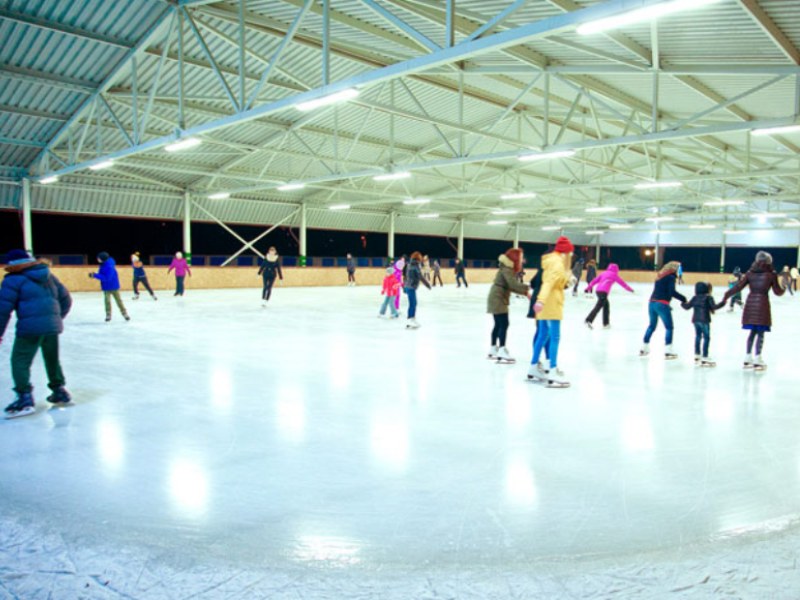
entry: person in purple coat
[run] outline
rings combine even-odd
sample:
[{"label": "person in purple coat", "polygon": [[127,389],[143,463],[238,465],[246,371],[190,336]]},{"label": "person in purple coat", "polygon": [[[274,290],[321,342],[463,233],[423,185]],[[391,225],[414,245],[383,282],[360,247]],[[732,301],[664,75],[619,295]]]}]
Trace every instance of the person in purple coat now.
[{"label": "person in purple coat", "polygon": [[111,298],[113,298],[125,320],[129,321],[130,319],[120,295],[120,283],[114,259],[106,252],[100,252],[97,256],[97,260],[100,265],[98,272],[94,273],[89,273],[89,277],[100,281],[104,296],[104,303],[106,316],[104,321],[109,322],[112,316]]},{"label": "person in purple coat", "polygon": [[592,329],[594,320],[601,308],[603,312],[603,327],[607,329],[610,328],[610,304],[608,298],[612,286],[617,283],[629,292],[635,291],[619,276],[619,268],[617,264],[612,263],[602,274],[590,281],[586,289],[586,293],[591,293],[594,288],[596,288],[597,301],[594,307],[587,316],[585,321],[587,326]]},{"label": "person in purple coat", "polygon": [[168,269],[168,275],[173,269],[175,270],[176,284],[176,291],[174,296],[184,296],[184,281],[187,274],[191,277],[191,270],[186,260],[183,256],[182,252],[177,251]]}]

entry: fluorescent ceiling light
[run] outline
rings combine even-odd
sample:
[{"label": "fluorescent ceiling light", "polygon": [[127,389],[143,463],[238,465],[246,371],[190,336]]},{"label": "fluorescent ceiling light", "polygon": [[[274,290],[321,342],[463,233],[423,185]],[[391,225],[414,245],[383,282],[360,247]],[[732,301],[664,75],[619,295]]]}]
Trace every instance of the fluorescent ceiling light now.
[{"label": "fluorescent ceiling light", "polygon": [[403,179],[411,177],[411,173],[407,171],[400,171],[394,172],[386,173],[374,176],[373,180],[378,182],[385,181],[389,181]]},{"label": "fluorescent ceiling light", "polygon": [[772,218],[785,218],[788,216],[783,213],[772,213],[766,212],[764,213],[757,213],[751,214],[752,218],[765,218],[763,219]]},{"label": "fluorescent ceiling light", "polygon": [[796,132],[800,131],[800,125],[790,125],[786,126],[782,126],[769,128],[755,129],[751,131],[751,134],[756,136],[771,135],[790,133]]},{"label": "fluorescent ceiling light", "polygon": [[222,200],[230,198],[230,193],[226,192],[220,192],[212,194],[207,197],[212,200]]},{"label": "fluorescent ceiling light", "polygon": [[601,230],[589,230],[584,233],[587,235],[602,235],[604,232]]},{"label": "fluorescent ceiling light", "polygon": [[578,218],[577,218],[564,217],[559,219],[560,224],[561,223],[576,223],[584,221],[584,219]]},{"label": "fluorescent ceiling light", "polygon": [[783,227],[800,227],[800,221],[792,221],[788,222],[783,223]]},{"label": "fluorescent ceiling light", "polygon": [[408,205],[415,205],[426,204],[431,202],[431,199],[427,198],[411,198],[406,200],[405,201],[404,199],[403,204]]},{"label": "fluorescent ceiling light", "polygon": [[39,180],[39,183],[43,185],[48,185],[46,184],[54,183],[58,181],[58,176],[52,175],[54,176],[51,176],[45,177]]},{"label": "fluorescent ceiling light", "polygon": [[668,221],[675,221],[674,217],[666,216],[662,216],[664,217],[652,217],[644,219],[647,220],[645,221],[656,223]]},{"label": "fluorescent ceiling light", "polygon": [[306,186],[302,183],[288,183],[277,187],[276,189],[279,191],[292,191],[302,189]]},{"label": "fluorescent ceiling light", "polygon": [[613,224],[609,225],[609,228],[614,229],[628,229],[632,228],[632,225],[628,224]]},{"label": "fluorescent ceiling light", "polygon": [[544,231],[552,231],[559,230],[562,228],[559,226],[543,226],[541,229]]},{"label": "fluorescent ceiling light", "polygon": [[519,193],[514,193],[501,195],[500,198],[502,200],[507,200],[526,199],[535,198],[537,193],[531,192],[521,192]]},{"label": "fluorescent ceiling light", "polygon": [[659,182],[644,182],[635,184],[634,188],[639,190],[648,189],[674,188],[682,186],[682,183],[678,181],[663,181]]},{"label": "fluorescent ceiling light", "polygon": [[585,209],[585,212],[592,213],[606,213],[615,212],[619,209],[617,207],[607,206],[599,206],[595,207],[590,207]]},{"label": "fluorescent ceiling light", "polygon": [[741,230],[724,230],[723,234],[728,235],[733,235],[744,234],[748,232]]},{"label": "fluorescent ceiling light", "polygon": [[666,2],[633,10],[617,15],[586,23],[577,27],[576,32],[581,35],[593,34],[647,21],[651,21],[667,15],[712,4],[720,0],[675,0]]},{"label": "fluorescent ceiling light", "polygon": [[333,205],[329,206],[329,210],[346,210],[351,208],[351,206],[347,204],[342,204],[338,205]]},{"label": "fluorescent ceiling light", "polygon": [[492,225],[507,225],[509,221],[501,220],[491,220],[487,222],[487,224]]},{"label": "fluorescent ceiling light", "polygon": [[516,210],[511,209],[513,210],[500,210],[492,211],[493,216],[494,215],[511,215],[516,214],[520,211]]},{"label": "fluorescent ceiling light", "polygon": [[421,214],[420,213],[419,218],[425,219],[429,219],[438,218],[440,214],[436,213],[427,213],[425,214]]},{"label": "fluorescent ceiling light", "polygon": [[704,206],[709,207],[716,207],[737,206],[745,205],[745,201],[741,200],[716,200],[714,201],[709,201],[704,203]]},{"label": "fluorescent ceiling light", "polygon": [[517,156],[518,160],[525,162],[561,158],[566,158],[576,155],[576,150],[565,150],[563,151],[558,151],[523,155]]},{"label": "fluorescent ceiling light", "polygon": [[666,234],[671,233],[667,230],[653,230],[652,233],[656,235]]},{"label": "fluorescent ceiling light", "polygon": [[200,145],[203,141],[199,138],[194,137],[190,137],[175,142],[168,145],[164,147],[165,151],[170,152],[176,152],[191,148]]},{"label": "fluorescent ceiling light", "polygon": [[691,229],[715,229],[716,227],[715,225],[711,224],[696,224],[688,226]]},{"label": "fluorescent ceiling light", "polygon": [[106,169],[111,167],[115,164],[113,160],[107,160],[91,165],[90,165],[89,169],[94,171]]},{"label": "fluorescent ceiling light", "polygon": [[325,106],[353,99],[359,95],[359,91],[353,88],[349,88],[338,92],[313,100],[297,104],[293,107],[303,112],[306,112]]}]

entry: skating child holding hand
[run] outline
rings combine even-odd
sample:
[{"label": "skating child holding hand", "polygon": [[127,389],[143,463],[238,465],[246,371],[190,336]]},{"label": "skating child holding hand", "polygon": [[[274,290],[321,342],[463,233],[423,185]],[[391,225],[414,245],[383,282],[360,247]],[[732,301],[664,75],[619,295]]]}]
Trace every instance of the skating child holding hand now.
[{"label": "skating child holding hand", "polygon": [[[695,285],[695,295],[690,301],[681,303],[682,308],[693,311],[692,322],[695,328],[695,364],[705,367],[713,367],[717,365],[709,356],[710,332],[711,314],[726,305],[724,301],[716,304],[711,294],[712,290],[712,284],[698,281]],[[701,352],[701,342],[702,344],[702,355]]]},{"label": "skating child holding hand", "polygon": [[382,286],[381,294],[385,296],[384,300],[380,309],[379,317],[383,317],[386,313],[387,307],[391,309],[391,318],[399,318],[399,312],[395,305],[395,298],[399,295],[399,291],[402,286],[395,276],[393,267],[386,268],[386,275],[383,281]]}]

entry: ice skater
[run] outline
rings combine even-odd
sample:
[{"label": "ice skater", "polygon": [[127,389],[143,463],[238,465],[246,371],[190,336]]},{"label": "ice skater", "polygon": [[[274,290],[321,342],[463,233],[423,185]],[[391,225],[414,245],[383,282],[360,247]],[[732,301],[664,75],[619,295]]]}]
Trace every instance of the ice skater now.
[{"label": "ice skater", "polygon": [[346,253],[346,269],[348,277],[348,287],[356,285],[355,275],[356,267],[355,259],[353,257],[350,253]]},{"label": "ice skater", "polygon": [[784,266],[784,267],[779,276],[780,278],[780,283],[784,290],[788,290],[791,296],[795,295],[792,289],[792,279],[790,269],[788,266]]},{"label": "ice skater", "polygon": [[[536,328],[534,336],[534,343],[537,336],[540,335],[540,325],[535,312],[535,305],[538,299],[538,296],[542,286],[543,280],[543,269],[539,268],[536,273],[531,279],[529,283],[530,288],[529,307],[527,318],[536,319]],[[549,361],[549,355],[548,346],[545,344],[543,348],[545,359]]]},{"label": "ice skater", "polygon": [[410,261],[406,266],[403,286],[409,302],[406,329],[415,329],[421,327],[415,318],[417,305],[417,290],[421,282],[424,285],[430,290],[431,286],[422,276],[420,267],[420,263],[422,256],[420,252],[412,252]]},{"label": "ice skater", "polygon": [[516,275],[522,270],[524,263],[523,251],[519,248],[511,248],[498,257],[499,267],[489,291],[487,303],[487,312],[493,316],[494,324],[491,334],[491,343],[487,358],[506,364],[514,363],[515,359],[510,356],[506,346],[507,333],[509,326],[509,304],[511,292],[528,297],[530,288],[517,280]]},{"label": "ice skater", "polygon": [[[742,315],[742,328],[750,331],[746,344],[746,354],[743,365],[744,369],[753,369],[757,371],[764,371],[767,367],[762,357],[764,338],[764,333],[771,331],[771,306],[768,294],[771,288],[777,297],[783,295],[785,290],[781,286],[772,264],[772,257],[768,252],[760,251],[756,254],[755,261],[737,284],[726,292],[723,298],[723,303],[749,285],[750,292],[745,303]],[[753,357],[753,349],[755,343],[755,357]]]},{"label": "ice skater", "polygon": [[[401,258],[395,261],[393,267],[394,271],[394,275],[401,287],[401,289],[405,278],[405,274],[408,260],[408,258],[404,253]],[[399,312],[401,294],[399,292],[395,299],[395,307]]]},{"label": "ice skater", "polygon": [[[533,340],[533,354],[527,376],[531,380],[544,382],[550,387],[568,387],[569,383],[564,373],[558,366],[558,355],[564,306],[564,291],[570,282],[571,272],[569,267],[574,246],[567,237],[561,235],[556,242],[554,251],[542,257],[542,285],[534,309],[538,323],[537,333]],[[546,344],[548,348],[549,358],[546,366],[540,362],[540,356]]]},{"label": "ice skater", "polygon": [[271,246],[265,256],[262,260],[257,274],[262,277],[262,307],[266,307],[271,295],[272,289],[277,276],[282,280],[283,278],[280,258],[275,247]]},{"label": "ice skater", "polygon": [[649,343],[660,319],[663,323],[666,330],[665,345],[665,358],[669,360],[676,359],[677,355],[672,348],[674,326],[672,316],[670,303],[672,298],[685,302],[687,301],[686,297],[676,291],[675,287],[680,263],[672,260],[662,267],[658,272],[656,281],[649,302],[648,310],[649,316],[649,324],[644,337],[644,342],[638,356],[645,357],[649,355]]},{"label": "ice skater", "polygon": [[[728,280],[728,288],[730,289],[736,286],[742,277],[741,269],[737,265],[734,269],[731,275]],[[739,292],[731,296],[731,301],[730,306],[728,312],[733,312],[736,305],[743,307],[741,292]]]},{"label": "ice skater", "polygon": [[106,252],[100,252],[97,256],[97,260],[100,265],[99,270],[95,273],[89,273],[89,278],[93,278],[100,281],[102,290],[104,295],[105,321],[107,322],[111,321],[112,315],[112,310],[111,299],[113,299],[118,307],[120,312],[126,321],[130,321],[130,317],[128,314],[120,295],[120,284],[115,262],[113,258]]},{"label": "ice skater", "polygon": [[797,267],[791,267],[790,271],[792,286],[794,291],[797,291],[797,284],[800,277],[800,272]]},{"label": "ice skater", "polygon": [[711,315],[725,305],[724,301],[717,304],[711,294],[712,290],[712,284],[705,282],[697,282],[695,286],[695,294],[692,299],[681,304],[682,308],[693,311],[692,322],[695,329],[695,364],[704,367],[713,367],[717,364],[709,357]]},{"label": "ice skater", "polygon": [[47,264],[36,260],[23,250],[11,250],[7,256],[6,274],[0,286],[0,344],[12,313],[16,311],[16,335],[11,353],[11,369],[16,399],[5,408],[5,418],[9,419],[32,414],[35,410],[31,381],[31,365],[37,352],[41,349],[51,394],[46,400],[55,405],[66,405],[72,400],[65,387],[65,380],[59,358],[59,336],[63,331],[63,320],[70,311],[72,300],[67,288],[51,273]]},{"label": "ice skater", "polygon": [[461,281],[463,281],[465,288],[468,288],[468,284],[465,275],[465,267],[463,262],[460,258],[456,258],[454,271],[456,278],[457,287],[461,287]]},{"label": "ice skater", "polygon": [[[596,278],[597,270],[597,264],[594,259],[590,259],[586,266],[586,282],[587,286],[591,282]],[[585,296],[591,297],[592,292],[588,287],[585,291]]]},{"label": "ice skater", "polygon": [[391,311],[391,318],[399,318],[399,312],[395,305],[395,298],[398,296],[401,285],[397,280],[395,276],[393,267],[388,267],[382,285],[381,293],[384,297],[379,313],[379,317],[384,317],[388,307]]},{"label": "ice skater", "polygon": [[137,301],[139,297],[138,287],[141,283],[149,293],[153,300],[158,300],[149,284],[139,252],[135,252],[131,257],[131,262],[133,270],[133,279],[132,284],[134,295],[132,299]]},{"label": "ice skater", "polygon": [[611,263],[606,270],[602,274],[591,281],[586,288],[586,293],[590,294],[595,287],[597,288],[597,301],[594,307],[586,317],[585,322],[589,329],[593,329],[593,321],[602,308],[602,317],[604,329],[610,329],[610,303],[608,299],[612,286],[616,283],[633,294],[634,290],[619,276],[619,268],[617,264]]},{"label": "ice skater", "polygon": [[421,269],[422,277],[431,284],[431,269],[430,260],[428,255],[424,255],[421,264]]},{"label": "ice skater", "polygon": [[432,270],[433,278],[432,285],[434,288],[438,279],[440,287],[443,287],[443,283],[441,275],[441,266],[439,260],[435,259],[432,265]]},{"label": "ice skater", "polygon": [[584,265],[584,258],[579,258],[581,259],[576,260],[572,268],[572,274],[574,278],[574,284],[572,292],[573,297],[578,297],[578,288],[580,281]]},{"label": "ice skater", "polygon": [[183,256],[182,252],[177,251],[168,269],[167,274],[169,274],[173,269],[175,270],[176,290],[173,296],[184,296],[184,283],[186,275],[191,276],[191,270],[186,259]]}]

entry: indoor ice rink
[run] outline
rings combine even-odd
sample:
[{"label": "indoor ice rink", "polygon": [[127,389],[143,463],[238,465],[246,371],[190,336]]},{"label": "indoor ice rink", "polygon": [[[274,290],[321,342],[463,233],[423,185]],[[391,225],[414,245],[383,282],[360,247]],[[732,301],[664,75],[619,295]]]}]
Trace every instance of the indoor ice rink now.
[{"label": "indoor ice rink", "polygon": [[[70,405],[50,406],[42,355],[33,360],[34,412],[0,422],[0,600],[316,600],[800,598],[800,395],[795,353],[800,332],[800,296],[770,292],[772,323],[763,348],[764,372],[746,368],[742,308],[717,310],[710,323],[712,368],[695,365],[693,314],[673,301],[675,360],[665,360],[664,326],[659,324],[646,357],[639,356],[657,269],[675,260],[683,265],[678,291],[691,299],[697,282],[709,282],[720,300],[736,266],[746,273],[760,250],[772,254],[777,272],[800,265],[800,3],[783,0],[0,0],[0,269],[15,261],[0,290],[0,377],[2,407],[18,401],[12,377],[20,299],[8,294],[19,274],[43,264],[70,289],[74,303],[58,342]],[[583,323],[595,301],[582,292],[565,295],[558,365],[571,385],[556,389],[528,379],[534,330],[526,298],[512,296],[507,347],[516,364],[487,360],[493,322],[486,303],[502,252],[515,247],[525,251],[525,284],[565,237],[575,246],[573,259],[596,260],[600,274],[613,262],[635,290],[611,289],[611,327]],[[417,329],[406,328],[406,295],[399,320],[378,317],[385,267],[416,250],[441,263],[444,287],[418,290]],[[114,258],[130,322],[114,307],[107,321],[100,284],[91,275]],[[262,302],[258,268],[274,246],[284,268],[268,302]],[[192,263],[184,297],[172,295],[177,280],[167,269],[178,251]],[[132,267],[144,269],[159,298],[132,299]],[[454,285],[455,260],[464,261],[469,288]],[[348,259],[358,284],[346,285]]]}]

